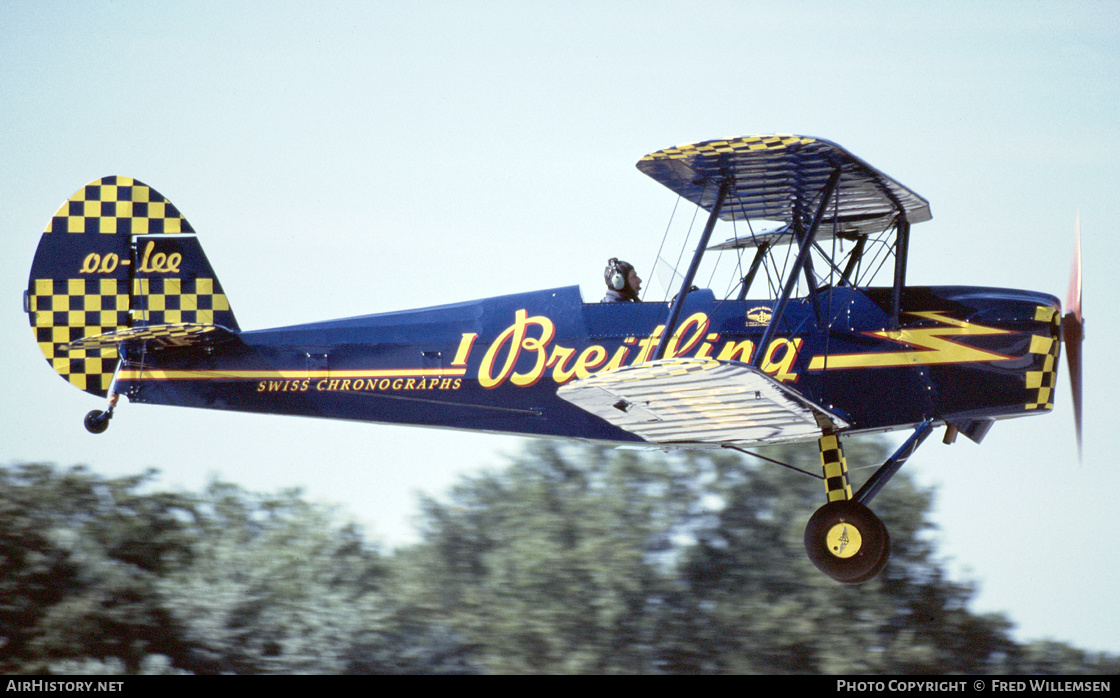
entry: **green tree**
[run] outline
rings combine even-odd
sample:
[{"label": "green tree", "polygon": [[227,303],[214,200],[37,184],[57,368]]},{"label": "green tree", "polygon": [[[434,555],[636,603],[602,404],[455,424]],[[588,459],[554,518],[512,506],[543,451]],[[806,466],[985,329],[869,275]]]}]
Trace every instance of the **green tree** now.
[{"label": "green tree", "polygon": [[[486,670],[503,672],[974,673],[1020,671],[1114,671],[1117,658],[1018,645],[1009,637],[1010,621],[999,615],[977,615],[968,610],[973,587],[948,580],[935,554],[928,517],[932,495],[900,473],[874,502],[891,532],[893,556],[882,575],[859,586],[838,585],[815,570],[803,552],[805,520],[825,499],[820,480],[719,450],[661,455],[536,443],[504,471],[466,480],[442,502],[429,498],[423,502],[422,543],[393,559],[413,572],[399,593],[459,634]],[[848,441],[849,463],[878,464],[886,458],[882,441]],[[820,471],[816,451],[784,448],[766,454],[812,474]]]},{"label": "green tree", "polygon": [[611,465],[595,469],[570,462],[554,444],[539,443],[508,470],[468,480],[454,490],[447,505],[425,498],[422,529],[425,543],[401,555],[399,561],[408,563],[413,586],[405,591],[431,616],[445,617],[454,631],[466,638],[488,670],[500,672],[599,672],[611,670],[641,671],[648,666],[648,650],[654,640],[648,605],[660,596],[664,578],[658,571],[658,556],[672,551],[673,526],[683,511],[673,494],[674,480],[658,466],[625,451],[610,459],[594,448],[581,455]]},{"label": "green tree", "polygon": [[[297,490],[262,496],[217,481],[198,494],[152,492],[150,474],[118,479],[35,464],[0,469],[0,669],[6,672],[163,673],[625,672],[860,673],[881,672],[1116,673],[1120,659],[1049,642],[1016,644],[1006,617],[971,613],[972,587],[948,580],[936,556],[928,522],[931,494],[900,474],[874,503],[892,532],[893,559],[880,576],[858,587],[838,585],[817,572],[803,555],[802,532],[807,517],[824,499],[823,485],[814,478],[721,451],[652,454],[538,442],[504,469],[464,480],[445,500],[423,499],[420,543],[385,556],[335,509],[307,502]],[[819,468],[814,450],[781,449],[767,454],[813,474]],[[881,442],[849,442],[851,464],[879,463],[885,455]]]},{"label": "green tree", "polygon": [[103,478],[80,467],[62,471],[42,464],[0,468],[0,669],[6,672],[169,673],[184,671],[198,673],[455,671],[472,669],[457,660],[455,637],[408,624],[392,600],[379,591],[387,573],[384,559],[355,526],[342,524],[336,510],[305,502],[297,490],[259,496],[217,481],[199,495],[146,492],[152,473],[130,478]]},{"label": "green tree", "polygon": [[160,575],[188,561],[191,553],[178,515],[190,506],[178,495],[139,495],[138,490],[151,474],[110,480],[97,477],[79,467],[60,473],[49,466],[31,464],[0,471],[0,639],[0,669],[7,671],[46,671],[52,662],[76,656],[98,660],[116,658],[129,671],[138,671],[146,655],[177,653],[180,649],[176,626],[158,603],[154,584]]},{"label": "green tree", "polygon": [[286,491],[274,496],[251,495],[232,485],[213,482],[199,501],[191,524],[193,563],[162,577],[158,586],[160,597],[191,651],[177,664],[195,672],[259,673],[264,672],[338,673],[346,670],[346,653],[350,639],[378,617],[377,581],[382,572],[380,558],[353,527],[335,527],[331,510],[305,502],[298,491]]}]

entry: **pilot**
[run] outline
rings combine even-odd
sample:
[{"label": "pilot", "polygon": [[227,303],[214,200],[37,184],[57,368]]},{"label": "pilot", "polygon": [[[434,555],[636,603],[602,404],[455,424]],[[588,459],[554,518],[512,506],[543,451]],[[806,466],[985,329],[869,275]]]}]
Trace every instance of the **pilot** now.
[{"label": "pilot", "polygon": [[606,294],[601,302],[639,302],[639,293],[641,289],[641,280],[631,264],[611,257],[604,271],[604,279],[608,289]]}]

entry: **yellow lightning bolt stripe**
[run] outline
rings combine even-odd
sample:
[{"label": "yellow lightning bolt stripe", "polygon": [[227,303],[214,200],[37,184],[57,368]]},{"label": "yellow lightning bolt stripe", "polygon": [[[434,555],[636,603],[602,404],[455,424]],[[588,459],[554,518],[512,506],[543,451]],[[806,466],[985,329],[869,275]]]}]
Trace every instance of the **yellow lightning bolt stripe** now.
[{"label": "yellow lightning bolt stripe", "polygon": [[942,323],[947,326],[871,332],[867,334],[915,348],[909,351],[845,354],[815,356],[810,362],[809,370],[908,366],[997,361],[1013,358],[953,341],[947,337],[975,336],[1009,334],[1010,331],[970,323],[949,317],[938,311],[909,312],[908,314]]}]

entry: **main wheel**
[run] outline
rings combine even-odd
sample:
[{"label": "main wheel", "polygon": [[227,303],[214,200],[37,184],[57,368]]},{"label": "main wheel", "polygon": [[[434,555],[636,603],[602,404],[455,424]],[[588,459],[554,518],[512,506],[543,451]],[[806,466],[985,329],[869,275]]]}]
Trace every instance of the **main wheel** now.
[{"label": "main wheel", "polygon": [[815,566],[830,578],[843,583],[856,584],[870,580],[884,568],[889,557],[890,548],[889,535],[885,526],[877,516],[864,505],[854,501],[846,500],[827,503],[816,511],[807,524],[804,537],[807,554]]},{"label": "main wheel", "polygon": [[99,434],[104,432],[108,427],[111,414],[107,412],[96,410],[88,412],[84,419],[84,426],[91,434]]}]

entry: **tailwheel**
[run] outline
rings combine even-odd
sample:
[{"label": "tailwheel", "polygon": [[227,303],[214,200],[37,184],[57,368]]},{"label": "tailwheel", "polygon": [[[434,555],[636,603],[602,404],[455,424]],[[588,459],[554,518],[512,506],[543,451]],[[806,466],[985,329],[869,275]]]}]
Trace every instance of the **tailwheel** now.
[{"label": "tailwheel", "polygon": [[872,579],[885,567],[890,553],[889,535],[884,524],[868,507],[853,500],[832,501],[818,509],[810,519],[806,527],[804,539],[808,557],[819,570],[836,581],[849,584],[858,584]]},{"label": "tailwheel", "polygon": [[[115,391],[116,379],[116,373],[115,371],[111,389],[108,394],[107,409],[103,411],[95,410],[88,412],[84,419],[84,426],[91,434],[101,434],[108,428],[110,419],[112,418],[114,410],[119,398],[119,394]],[[116,371],[120,370],[120,364],[119,362]]]},{"label": "tailwheel", "polygon": [[91,434],[99,434],[105,432],[109,425],[109,421],[112,416],[112,412],[108,410],[105,411],[95,410],[88,412],[84,419],[84,426]]}]

